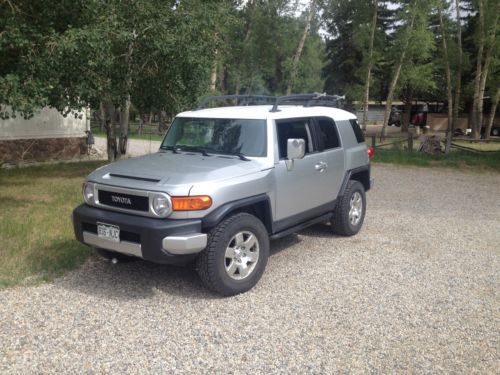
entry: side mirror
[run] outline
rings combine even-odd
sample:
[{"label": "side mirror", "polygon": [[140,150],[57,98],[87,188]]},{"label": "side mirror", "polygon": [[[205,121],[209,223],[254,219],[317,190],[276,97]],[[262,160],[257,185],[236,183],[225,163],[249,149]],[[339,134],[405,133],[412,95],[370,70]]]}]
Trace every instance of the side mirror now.
[{"label": "side mirror", "polygon": [[295,159],[302,159],[305,154],[305,139],[287,139],[287,160],[285,160],[286,166],[288,171],[293,170],[294,162]]},{"label": "side mirror", "polygon": [[303,139],[288,139],[287,142],[287,160],[301,159],[304,157],[305,153],[305,140]]}]

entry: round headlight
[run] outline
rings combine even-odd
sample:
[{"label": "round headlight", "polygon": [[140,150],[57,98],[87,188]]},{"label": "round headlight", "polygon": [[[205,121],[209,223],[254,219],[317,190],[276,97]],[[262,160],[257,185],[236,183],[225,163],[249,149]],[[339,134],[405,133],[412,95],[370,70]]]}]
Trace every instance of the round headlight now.
[{"label": "round headlight", "polygon": [[87,204],[93,204],[94,202],[94,184],[92,183],[87,183],[89,182],[83,184],[83,195],[84,199]]},{"label": "round headlight", "polygon": [[171,205],[170,198],[165,194],[155,193],[153,196],[152,205],[152,209],[155,215],[163,217],[168,215],[170,213],[171,209]]}]

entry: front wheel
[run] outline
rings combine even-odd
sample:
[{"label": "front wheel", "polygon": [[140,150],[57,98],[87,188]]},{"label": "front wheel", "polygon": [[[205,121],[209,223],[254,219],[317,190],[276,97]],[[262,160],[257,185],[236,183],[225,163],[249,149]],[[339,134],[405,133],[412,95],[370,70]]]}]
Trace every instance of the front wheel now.
[{"label": "front wheel", "polygon": [[350,180],[344,193],[339,199],[333,213],[331,224],[333,232],[345,236],[351,236],[358,233],[363,223],[366,209],[366,198],[364,186],[358,181]]},{"label": "front wheel", "polygon": [[240,213],[227,218],[210,231],[207,248],[199,255],[197,262],[197,270],[201,280],[208,289],[225,296],[236,295],[250,290],[260,279],[266,266],[269,253],[269,237],[266,229],[259,219],[249,213]]}]

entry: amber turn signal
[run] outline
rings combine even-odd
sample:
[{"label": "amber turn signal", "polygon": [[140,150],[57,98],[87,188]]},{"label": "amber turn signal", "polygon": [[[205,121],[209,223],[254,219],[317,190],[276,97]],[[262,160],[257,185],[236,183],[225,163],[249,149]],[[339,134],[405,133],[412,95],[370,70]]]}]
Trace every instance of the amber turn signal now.
[{"label": "amber turn signal", "polygon": [[212,206],[212,201],[211,197],[207,196],[188,196],[182,197],[179,196],[175,197],[171,197],[173,211],[184,211],[203,210],[207,209]]}]

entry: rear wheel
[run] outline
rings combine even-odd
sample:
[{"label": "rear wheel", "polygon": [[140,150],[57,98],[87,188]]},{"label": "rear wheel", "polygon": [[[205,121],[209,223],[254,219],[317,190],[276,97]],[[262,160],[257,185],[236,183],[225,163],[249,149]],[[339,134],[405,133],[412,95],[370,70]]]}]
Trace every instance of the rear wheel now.
[{"label": "rear wheel", "polygon": [[351,236],[359,232],[362,226],[364,219],[366,207],[366,198],[364,186],[358,181],[350,180],[343,195],[339,200],[334,210],[331,225],[334,233],[346,236]]},{"label": "rear wheel", "polygon": [[197,262],[197,271],[203,283],[208,289],[225,296],[235,295],[250,290],[260,279],[266,266],[269,252],[269,240],[267,230],[259,219],[247,213],[240,213],[227,218],[210,231],[207,248],[199,255]]}]

